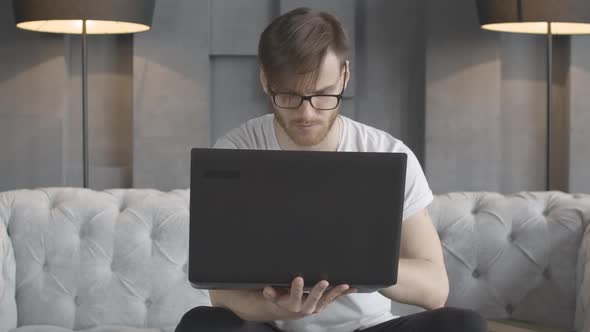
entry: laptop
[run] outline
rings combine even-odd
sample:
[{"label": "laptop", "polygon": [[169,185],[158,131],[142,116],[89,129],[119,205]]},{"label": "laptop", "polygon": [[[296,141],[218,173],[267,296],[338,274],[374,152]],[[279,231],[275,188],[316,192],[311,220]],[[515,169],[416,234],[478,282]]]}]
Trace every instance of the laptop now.
[{"label": "laptop", "polygon": [[397,276],[405,186],[407,154],[402,153],[326,152],[214,149],[195,148],[191,150],[189,272],[189,280],[193,287],[201,289],[260,289],[266,286],[288,287],[296,276],[304,278],[304,289],[308,290],[321,280],[327,280],[331,286],[347,284],[361,292],[370,292],[395,285]]}]

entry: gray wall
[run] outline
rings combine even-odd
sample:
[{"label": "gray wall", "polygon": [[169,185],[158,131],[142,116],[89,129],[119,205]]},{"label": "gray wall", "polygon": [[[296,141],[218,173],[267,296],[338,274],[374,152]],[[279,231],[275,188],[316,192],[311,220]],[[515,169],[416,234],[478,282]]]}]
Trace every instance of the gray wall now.
[{"label": "gray wall", "polygon": [[[90,38],[90,186],[96,189],[116,187],[150,187],[164,190],[189,187],[189,152],[192,147],[207,147],[228,130],[251,118],[268,112],[268,102],[260,89],[257,73],[256,48],[260,32],[274,16],[301,5],[331,11],[343,21],[353,39],[352,78],[343,107],[343,114],[384,130],[403,140],[413,149],[421,161],[435,193],[465,190],[512,191],[545,189],[545,66],[543,37],[494,33],[479,29],[473,0],[434,1],[392,0],[158,0],[152,30],[135,36],[94,36]],[[79,39],[75,36],[48,35],[21,31],[14,28],[9,0],[0,4],[0,137],[0,190],[44,186],[81,186],[80,76]],[[555,41],[555,156],[554,171],[557,188],[574,192],[590,192],[590,174],[585,170],[590,163],[589,133],[590,117],[586,104],[587,87],[590,83],[590,37],[563,37]]]},{"label": "gray wall", "polygon": [[571,129],[569,134],[570,140],[570,172],[569,183],[571,192],[590,192],[590,129],[590,104],[589,100],[590,96],[590,38],[586,37],[577,36],[572,38],[571,43],[571,62],[569,82],[570,121]]}]

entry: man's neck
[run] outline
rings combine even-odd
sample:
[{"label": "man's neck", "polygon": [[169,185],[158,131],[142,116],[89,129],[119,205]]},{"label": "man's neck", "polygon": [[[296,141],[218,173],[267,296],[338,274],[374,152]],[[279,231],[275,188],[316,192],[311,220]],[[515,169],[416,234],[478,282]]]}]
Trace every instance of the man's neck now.
[{"label": "man's neck", "polygon": [[341,117],[337,116],[336,120],[326,136],[319,144],[312,146],[302,146],[293,142],[275,118],[273,124],[277,140],[282,150],[291,150],[314,151],[337,151],[340,141],[342,135],[343,125]]}]

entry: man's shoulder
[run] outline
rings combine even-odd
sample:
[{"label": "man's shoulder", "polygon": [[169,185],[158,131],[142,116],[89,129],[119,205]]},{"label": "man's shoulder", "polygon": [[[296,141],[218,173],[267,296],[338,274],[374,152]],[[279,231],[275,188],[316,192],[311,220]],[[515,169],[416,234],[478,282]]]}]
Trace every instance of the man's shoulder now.
[{"label": "man's shoulder", "polygon": [[258,148],[254,145],[264,142],[269,134],[266,132],[270,122],[272,125],[273,114],[267,114],[249,120],[237,127],[231,130],[218,140],[215,145],[216,147],[222,145],[226,146],[229,145],[234,148],[245,149],[251,149]]},{"label": "man's shoulder", "polygon": [[347,142],[345,148],[350,149],[358,148],[358,150],[366,152],[408,152],[409,148],[405,145],[403,141],[382,130],[346,117],[342,116],[344,122],[347,129],[345,142]]},{"label": "man's shoulder", "polygon": [[252,133],[263,132],[266,128],[269,122],[272,122],[273,114],[267,114],[251,119],[230,131],[227,135],[252,134]]}]

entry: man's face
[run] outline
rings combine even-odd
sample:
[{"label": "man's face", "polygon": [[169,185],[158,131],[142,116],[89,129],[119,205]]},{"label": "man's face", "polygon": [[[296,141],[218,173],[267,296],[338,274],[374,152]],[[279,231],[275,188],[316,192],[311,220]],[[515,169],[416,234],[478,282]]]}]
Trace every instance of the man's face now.
[{"label": "man's face", "polygon": [[[273,110],[276,120],[293,142],[300,146],[315,146],[322,142],[327,135],[334,124],[339,112],[339,107],[333,110],[317,110],[312,107],[309,101],[305,100],[297,109],[286,109],[280,108],[273,104]],[[291,93],[301,95],[307,95],[330,94],[336,95],[341,93],[346,79],[345,71],[341,61],[334,53],[330,51],[326,55],[325,59],[319,69],[317,81],[314,88],[307,89],[310,91],[291,91],[290,89],[281,87],[271,87],[275,93]]]}]

